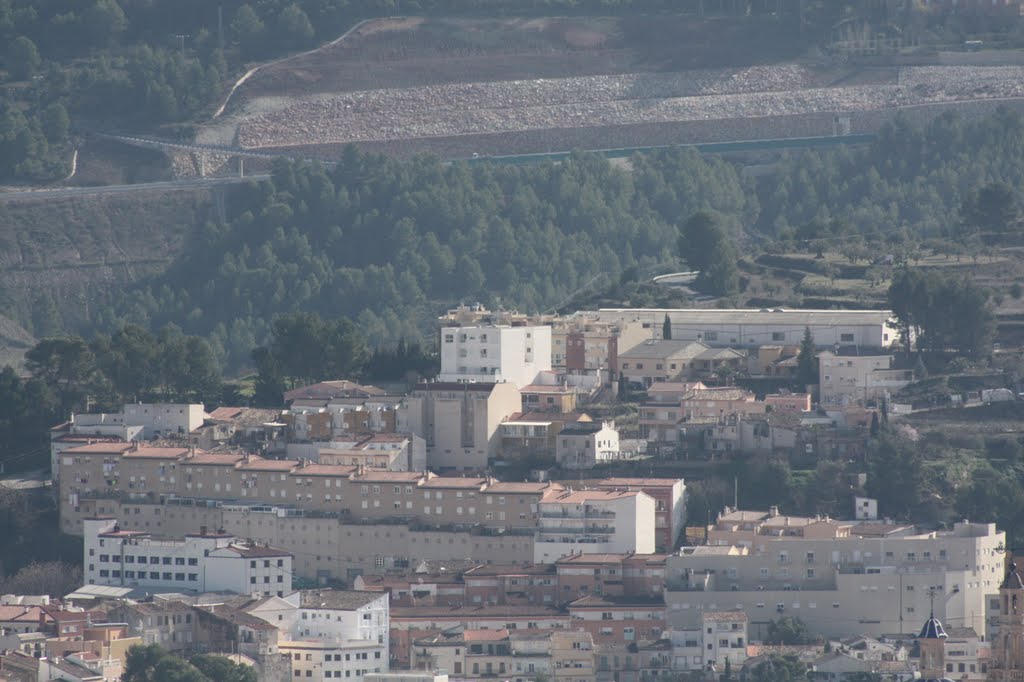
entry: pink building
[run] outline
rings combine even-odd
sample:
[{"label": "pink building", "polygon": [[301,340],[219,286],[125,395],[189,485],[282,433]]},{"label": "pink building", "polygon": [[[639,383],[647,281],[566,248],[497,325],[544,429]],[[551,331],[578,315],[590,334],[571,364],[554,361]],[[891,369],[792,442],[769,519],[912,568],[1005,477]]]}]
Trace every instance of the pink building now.
[{"label": "pink building", "polygon": [[765,397],[765,404],[771,407],[773,412],[809,412],[812,407],[811,395],[807,393],[781,393],[777,394],[770,394]]}]

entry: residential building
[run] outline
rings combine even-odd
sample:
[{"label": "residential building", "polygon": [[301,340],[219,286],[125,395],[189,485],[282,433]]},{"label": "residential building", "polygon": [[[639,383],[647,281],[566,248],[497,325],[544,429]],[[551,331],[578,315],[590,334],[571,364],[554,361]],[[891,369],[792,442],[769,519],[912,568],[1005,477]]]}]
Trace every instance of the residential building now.
[{"label": "residential building", "polygon": [[586,632],[535,632],[503,629],[497,630],[460,630],[442,632],[416,640],[413,645],[415,650],[414,667],[423,670],[447,670],[463,679],[484,679],[497,676],[520,682],[529,682],[542,675],[550,679],[582,682],[594,679],[594,649],[592,639]]},{"label": "residential building", "polygon": [[768,409],[773,412],[794,413],[803,413],[810,412],[812,408],[812,399],[810,393],[798,393],[782,392],[784,393],[770,394],[766,395],[764,401]]},{"label": "residential building", "polygon": [[187,441],[198,448],[209,449],[225,443],[244,444],[255,450],[266,450],[276,446],[284,435],[286,426],[281,420],[280,410],[245,407],[219,407],[208,414],[203,425],[191,431]]},{"label": "residential building", "polygon": [[749,643],[747,614],[743,610],[715,611],[703,611],[696,625],[688,629],[673,629],[667,633],[672,653],[671,668],[674,672],[703,671],[713,667],[717,670],[723,669],[727,658],[734,669],[739,669],[746,660],[747,647]]},{"label": "residential building", "polygon": [[694,390],[703,390],[707,388],[704,384],[699,382],[662,382],[650,385],[647,390],[647,400],[640,406],[639,421],[640,437],[650,442],[675,444],[680,441],[685,428],[681,424],[685,417],[680,402]]},{"label": "residential building", "polygon": [[208,533],[205,528],[180,540],[159,540],[147,532],[122,529],[113,517],[95,517],[84,521],[84,579],[87,584],[108,585],[191,592],[228,591],[244,594],[282,594],[291,591],[292,553],[241,541],[225,532]]},{"label": "residential building", "polygon": [[483,470],[500,455],[501,439],[499,431],[501,423],[510,415],[521,412],[521,395],[514,383],[432,382],[417,385],[399,408],[398,421],[400,431],[412,433],[426,440],[428,466],[433,469]]},{"label": "residential building", "polygon": [[609,322],[601,319],[600,315],[592,313],[576,313],[568,317],[552,322],[552,367],[576,374],[595,374],[603,371],[615,377],[619,370],[619,355],[651,337],[651,333],[638,322]]},{"label": "residential building", "polygon": [[363,399],[378,398],[386,395],[386,390],[370,385],[362,385],[346,380],[324,381],[286,391],[283,395],[283,400],[286,405],[298,400],[307,400],[328,401],[340,398],[350,398]]},{"label": "residential building", "polygon": [[679,542],[685,527],[686,503],[686,488],[684,479],[662,478],[640,478],[612,477],[589,483],[593,489],[611,491],[625,491],[640,490],[655,500],[656,552],[672,552]]},{"label": "residential building", "polygon": [[878,519],[878,500],[873,498],[854,496],[854,519],[861,521],[874,521]]},{"label": "residential building", "polygon": [[514,566],[495,564],[488,564],[471,568],[462,575],[465,604],[512,605],[557,605],[560,601],[558,586],[558,576],[555,566],[550,564],[527,564]]},{"label": "residential building", "polygon": [[290,438],[293,442],[326,441],[338,438],[342,439],[362,436],[366,434],[392,434],[397,432],[397,411],[404,397],[382,395],[367,397],[339,397],[328,400],[306,399],[294,399],[282,414],[281,421],[287,425]]},{"label": "residential building", "polygon": [[590,469],[601,463],[620,459],[619,434],[612,422],[601,422],[577,422],[565,424],[556,437],[556,462],[562,467],[569,470]]},{"label": "residential building", "polygon": [[936,616],[985,632],[990,597],[998,584],[1002,561],[1001,548],[1006,536],[991,524],[960,522],[947,531],[917,532],[913,527],[815,518],[789,517],[773,512],[726,511],[707,531],[709,547],[687,547],[667,560],[669,588],[666,597],[671,627],[681,629],[695,626],[701,610],[742,609],[749,615],[752,639],[764,639],[768,621],[783,616],[800,617],[812,631],[832,638],[861,634],[875,637],[888,633],[910,634],[930,607],[929,590],[942,589],[934,604]]},{"label": "residential building", "polygon": [[852,310],[722,309],[601,309],[599,313],[605,321],[639,321],[647,330],[661,330],[666,314],[670,318],[673,340],[698,341],[714,346],[742,347],[755,348],[765,344],[800,346],[806,329],[810,329],[817,348],[829,348],[837,345],[854,345],[865,348],[887,348],[900,344],[899,333],[891,310]]},{"label": "residential building", "polygon": [[767,345],[760,345],[752,349],[748,357],[748,373],[752,376],[787,378],[795,377],[798,365],[797,360],[799,353],[799,345],[785,345],[769,344]]},{"label": "residential building", "polygon": [[744,389],[733,387],[717,387],[715,388],[695,389],[684,396],[680,402],[681,413],[685,420],[693,420],[703,418],[712,418],[721,419],[733,415],[740,415],[744,416],[764,414],[766,406],[764,402],[756,400],[756,396],[751,392]]},{"label": "residential building", "polygon": [[988,668],[992,655],[992,645],[990,640],[984,639],[972,628],[951,627],[946,629],[947,637],[944,642],[945,670],[945,677],[973,682],[982,682],[988,678]]},{"label": "residential building", "polygon": [[537,412],[570,413],[577,409],[579,391],[574,387],[570,387],[564,384],[551,385],[539,383],[533,383],[521,388],[520,392],[522,397],[522,412]]},{"label": "residential building", "polygon": [[820,403],[824,406],[844,406],[854,404],[864,405],[870,402],[883,400],[913,381],[913,370],[895,368],[895,357],[890,354],[864,354],[854,350],[836,352],[828,351],[818,354]]},{"label": "residential building", "polygon": [[653,598],[662,595],[665,585],[666,554],[612,554],[580,553],[561,558],[556,560],[558,603],[570,602],[590,595],[617,597]]},{"label": "residential building", "polygon": [[595,644],[617,644],[660,639],[666,628],[666,607],[662,597],[619,597],[590,595],[571,602],[567,607],[574,629],[583,629],[593,637]]},{"label": "residential building", "polygon": [[520,388],[532,383],[539,372],[551,369],[551,328],[546,326],[520,326],[487,325],[483,326],[442,327],[440,333],[441,340],[440,347],[441,371],[438,378],[440,382],[481,382],[496,383],[509,382]]},{"label": "residential building", "polygon": [[391,610],[391,664],[397,668],[414,668],[416,664],[413,654],[418,653],[412,643],[455,629],[493,631],[505,630],[534,632],[563,631],[570,629],[570,616],[563,611],[554,607],[541,605],[519,606],[500,605],[492,606],[478,606],[446,607],[397,607]]},{"label": "residential building", "polygon": [[364,434],[348,439],[337,437],[333,440],[307,443],[290,443],[286,450],[289,459],[305,459],[325,465],[357,467],[357,469],[387,471],[422,471],[426,469],[426,440],[413,434],[402,434],[388,433]]},{"label": "residential building", "polygon": [[141,439],[146,440],[154,438],[179,436],[183,437],[202,426],[206,417],[204,406],[200,404],[138,404],[125,404],[123,408],[124,422],[130,425],[138,425],[143,427]]},{"label": "residential building", "polygon": [[580,413],[517,413],[512,415],[500,425],[501,447],[501,460],[516,460],[532,455],[555,457],[558,435],[566,424],[581,422],[593,422],[588,415]]},{"label": "residential building", "polygon": [[195,608],[181,601],[171,600],[161,600],[149,602],[136,602],[121,601],[109,610],[107,618],[112,621],[126,624],[129,633],[138,638],[143,645],[157,644],[167,651],[175,652],[189,650],[195,648],[199,639],[197,635],[197,620]]},{"label": "residential building", "polygon": [[638,491],[608,491],[586,490],[575,491],[570,489],[562,492],[551,492],[543,498],[538,506],[539,516],[534,546],[534,563],[551,563],[562,557],[579,552],[606,553],[623,553],[628,552],[651,554],[655,549],[655,502],[648,494]]},{"label": "residential building", "polygon": [[696,373],[695,359],[710,348],[706,345],[695,341],[650,339],[619,355],[621,379],[646,388],[658,382],[673,382],[689,378]]},{"label": "residential building", "polygon": [[313,678],[319,680],[335,678],[361,679],[369,673],[387,672],[389,668],[390,609],[387,595],[383,593],[345,590],[303,590],[280,597],[265,599],[245,609],[247,613],[277,628],[281,634],[278,649],[285,660],[290,660],[293,678]]}]

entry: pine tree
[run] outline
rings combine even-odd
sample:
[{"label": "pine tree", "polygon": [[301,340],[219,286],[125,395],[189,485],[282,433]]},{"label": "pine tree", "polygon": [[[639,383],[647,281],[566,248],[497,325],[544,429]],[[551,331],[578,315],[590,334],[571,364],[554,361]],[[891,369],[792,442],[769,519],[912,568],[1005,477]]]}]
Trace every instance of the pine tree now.
[{"label": "pine tree", "polygon": [[666,313],[663,323],[662,334],[662,338],[665,340],[672,340],[672,326],[670,318],[668,314]]},{"label": "pine tree", "polygon": [[797,382],[803,390],[808,384],[818,384],[818,372],[815,348],[814,339],[809,327],[805,327],[805,333],[801,343],[797,361]]}]

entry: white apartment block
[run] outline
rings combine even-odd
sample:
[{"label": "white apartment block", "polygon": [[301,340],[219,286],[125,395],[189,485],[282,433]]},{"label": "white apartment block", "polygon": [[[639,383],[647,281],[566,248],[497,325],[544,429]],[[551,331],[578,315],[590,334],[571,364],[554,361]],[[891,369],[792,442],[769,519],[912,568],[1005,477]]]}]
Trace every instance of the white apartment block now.
[{"label": "white apartment block", "polygon": [[168,591],[197,593],[227,591],[243,594],[285,594],[291,592],[292,554],[285,551],[243,542],[225,532],[207,533],[204,527],[199,534],[186,535],[181,539],[159,539],[144,531],[122,529],[113,517],[95,517],[84,520],[84,580],[86,584],[104,585]]},{"label": "white apartment block", "polygon": [[697,627],[679,630],[670,630],[666,634],[672,645],[672,672],[707,670],[711,666],[716,666],[716,670],[722,670],[727,659],[734,670],[738,670],[746,660],[746,648],[749,643],[747,613],[741,610],[729,611],[705,611],[701,612]]},{"label": "white apartment block", "polygon": [[887,348],[899,345],[900,339],[892,311],[884,310],[791,310],[779,308],[771,309],[601,309],[599,313],[602,319],[623,322],[639,322],[659,339],[666,314],[672,323],[672,340],[701,341],[711,346],[752,347],[767,345],[800,345],[806,328],[810,329],[817,347],[830,348],[836,345],[875,348]]},{"label": "white apartment block", "polygon": [[426,440],[414,434],[376,434],[370,437],[347,438],[337,437],[333,440],[308,443],[289,443],[286,447],[286,458],[296,460],[307,459],[313,462],[327,465],[360,467],[368,470],[405,472],[410,471],[422,471],[427,468]]},{"label": "white apartment block", "polygon": [[601,463],[620,459],[619,433],[612,422],[572,422],[566,424],[556,438],[556,462],[565,469],[575,470],[590,469]]},{"label": "white apartment block", "polygon": [[337,678],[361,680],[366,674],[387,672],[389,668],[389,639],[390,625],[389,594],[380,592],[330,590],[305,590],[267,600],[249,609],[249,613],[275,626],[281,631],[283,639],[278,645],[282,655],[290,659],[294,678],[321,680]]},{"label": "white apartment block", "polygon": [[532,383],[539,372],[551,370],[552,332],[549,326],[508,326],[491,325],[464,327],[442,327],[440,349],[441,363],[440,382],[510,382],[521,388]]},{"label": "white apartment block", "polygon": [[143,426],[142,439],[178,436],[183,436],[203,425],[206,415],[203,404],[138,404],[125,404],[123,410],[125,424]]},{"label": "white apartment block", "polygon": [[656,545],[655,514],[656,504],[653,498],[641,491],[627,491],[569,490],[548,495],[538,504],[539,516],[534,545],[533,563],[552,563],[560,558],[578,553],[606,553],[613,554],[628,553],[647,554],[654,553]]},{"label": "white apartment block", "polygon": [[894,356],[887,354],[866,355],[826,351],[818,354],[820,402],[822,406],[846,406],[884,399],[913,381],[913,374],[911,370],[893,368]]},{"label": "white apartment block", "polygon": [[812,631],[834,638],[856,635],[913,634],[930,610],[929,590],[935,589],[934,615],[954,627],[969,627],[986,634],[986,613],[1003,575],[1005,534],[990,524],[959,522],[949,531],[918,532],[912,527],[863,522],[837,522],[826,519],[805,519],[753,512],[729,512],[709,529],[709,541],[718,545],[685,548],[668,559],[668,622],[675,630],[695,627],[703,610],[744,610],[749,618],[751,639],[763,639],[768,621],[783,616],[800,617]]},{"label": "white apartment block", "polygon": [[412,433],[425,439],[427,464],[430,469],[481,470],[500,455],[501,443],[500,426],[507,417],[522,410],[522,397],[515,383],[431,382],[417,385],[399,408],[397,419],[399,431]]}]

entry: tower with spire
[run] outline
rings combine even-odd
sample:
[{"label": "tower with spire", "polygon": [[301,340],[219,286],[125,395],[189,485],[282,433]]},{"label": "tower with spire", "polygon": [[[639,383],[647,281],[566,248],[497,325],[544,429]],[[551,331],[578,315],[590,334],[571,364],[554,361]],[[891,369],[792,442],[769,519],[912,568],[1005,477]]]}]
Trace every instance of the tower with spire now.
[{"label": "tower with spire", "polygon": [[[920,657],[920,678],[922,682],[945,681],[945,642],[947,635],[941,623],[934,615],[934,607],[932,606],[930,617],[926,621],[918,637],[918,641]],[[930,594],[932,601],[934,601],[934,594]]]},{"label": "tower with spire", "polygon": [[988,679],[997,682],[1007,682],[1024,679],[1024,584],[1015,563],[1011,561],[1005,578],[1000,587],[1000,614],[998,620],[998,632],[992,642],[992,657],[989,667]]}]

